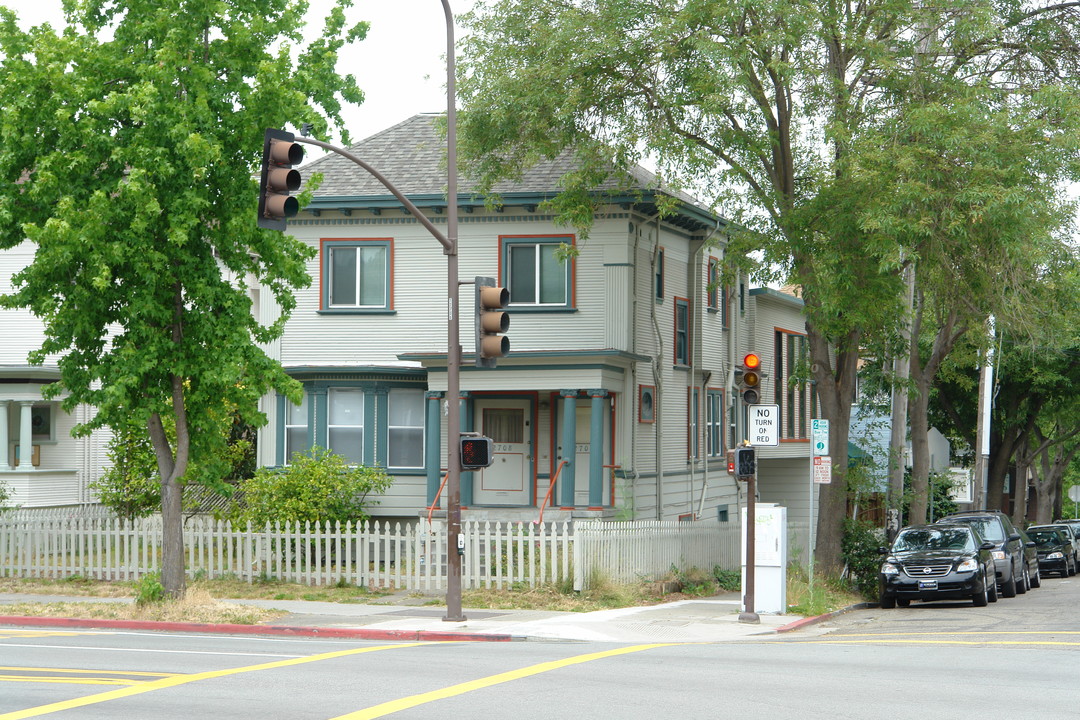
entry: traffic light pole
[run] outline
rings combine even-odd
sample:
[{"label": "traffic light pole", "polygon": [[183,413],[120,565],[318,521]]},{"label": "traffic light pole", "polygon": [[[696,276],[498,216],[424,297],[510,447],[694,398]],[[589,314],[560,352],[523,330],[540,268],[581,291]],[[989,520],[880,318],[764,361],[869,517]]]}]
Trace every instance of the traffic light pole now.
[{"label": "traffic light pole", "polygon": [[356,163],[382,184],[441,244],[447,257],[447,324],[448,328],[447,383],[447,436],[448,440],[447,481],[447,611],[444,621],[465,621],[461,603],[461,576],[462,572],[460,482],[460,370],[461,362],[458,251],[458,223],[455,66],[453,17],[448,0],[441,0],[446,21],[447,41],[447,127],[448,193],[447,233],[443,234],[414,204],[377,170],[352,153],[324,142],[305,137],[297,137],[294,141],[317,146],[336,153]]}]

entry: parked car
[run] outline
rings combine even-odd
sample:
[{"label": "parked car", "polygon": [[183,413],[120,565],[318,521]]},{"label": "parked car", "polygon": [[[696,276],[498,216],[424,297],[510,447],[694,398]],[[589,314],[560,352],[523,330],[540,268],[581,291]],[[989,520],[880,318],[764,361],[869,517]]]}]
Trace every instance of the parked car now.
[{"label": "parked car", "polygon": [[1068,551],[1071,554],[1073,567],[1080,567],[1080,537],[1078,537],[1073,527],[1066,523],[1055,523],[1028,527],[1028,532],[1036,528],[1044,529],[1046,528],[1059,530],[1067,541],[1069,546]]},{"label": "parked car", "polygon": [[1077,569],[1071,532],[1059,525],[1029,526],[1027,533],[1035,543],[1041,573],[1052,572],[1059,573],[1062,578],[1075,575]]},{"label": "parked car", "polygon": [[886,556],[879,572],[879,599],[881,608],[907,607],[912,600],[972,599],[973,605],[981,607],[998,599],[994,553],[995,544],[981,537],[975,525],[960,523],[951,525],[939,524],[906,527],[899,532],[890,548],[879,548],[879,552]]},{"label": "parked car", "polygon": [[997,583],[1002,596],[1008,598],[1024,593],[1030,588],[1038,588],[1041,584],[1037,555],[1033,541],[1026,539],[1022,531],[1016,528],[1004,512],[990,510],[979,510],[951,514],[939,519],[943,523],[965,523],[975,527],[982,538],[995,544],[993,554]]},{"label": "parked car", "polygon": [[1078,567],[1080,567],[1080,519],[1060,519],[1051,524],[1056,525],[1063,525],[1068,527],[1072,531],[1072,535],[1074,547],[1074,551]]}]

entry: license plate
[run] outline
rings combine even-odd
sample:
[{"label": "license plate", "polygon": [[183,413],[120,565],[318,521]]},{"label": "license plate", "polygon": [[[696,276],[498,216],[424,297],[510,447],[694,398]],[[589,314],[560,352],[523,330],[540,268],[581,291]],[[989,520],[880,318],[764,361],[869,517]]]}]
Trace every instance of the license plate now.
[{"label": "license plate", "polygon": [[919,590],[938,590],[938,584],[937,580],[919,580]]}]

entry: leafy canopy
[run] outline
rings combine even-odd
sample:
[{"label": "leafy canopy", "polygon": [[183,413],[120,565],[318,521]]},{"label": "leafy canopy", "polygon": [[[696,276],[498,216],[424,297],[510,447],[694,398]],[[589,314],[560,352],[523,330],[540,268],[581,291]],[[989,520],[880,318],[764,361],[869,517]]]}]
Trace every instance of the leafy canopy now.
[{"label": "leafy canopy", "polygon": [[[320,36],[305,47],[301,33],[309,8],[303,0],[86,0],[64,3],[68,25],[61,33],[46,25],[22,32],[11,9],[0,7],[0,248],[11,248],[27,240],[36,246],[35,262],[14,276],[15,293],[0,299],[4,308],[29,308],[45,325],[45,341],[29,358],[36,364],[56,358],[63,379],[52,390],[63,392],[66,410],[87,402],[99,411],[78,432],[104,426],[146,425],[153,416],[172,417],[194,453],[209,457],[221,450],[233,418],[222,406],[234,407],[245,423],[262,424],[257,401],[271,388],[295,397],[299,389],[260,346],[277,338],[295,302],[291,290],[311,282],[304,269],[311,252],[294,238],[255,227],[256,186],[252,177],[260,157],[263,128],[313,122],[317,134],[326,134],[329,121],[341,126],[341,103],[363,100],[352,76],[340,77],[335,67],[341,46],[364,37],[366,24],[346,28],[342,0],[332,11]],[[279,319],[264,326],[252,315],[261,303],[281,306]]]}]

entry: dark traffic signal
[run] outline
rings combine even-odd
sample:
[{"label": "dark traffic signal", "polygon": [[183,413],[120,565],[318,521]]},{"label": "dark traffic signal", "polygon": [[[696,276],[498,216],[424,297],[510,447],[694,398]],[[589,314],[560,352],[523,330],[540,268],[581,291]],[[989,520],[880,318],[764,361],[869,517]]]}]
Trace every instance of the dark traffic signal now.
[{"label": "dark traffic signal", "polygon": [[509,293],[506,288],[497,286],[492,278],[477,276],[475,280],[475,363],[477,367],[494,368],[498,358],[508,355],[511,341],[503,334],[508,330],[510,322],[509,313],[505,312],[509,299]]},{"label": "dark traffic signal", "polygon": [[493,462],[493,442],[491,438],[476,435],[464,436],[460,437],[460,457],[462,470],[475,470],[489,467]]},{"label": "dark traffic signal", "polygon": [[264,146],[262,158],[258,213],[258,226],[262,228],[282,231],[286,230],[286,220],[297,215],[299,211],[299,201],[289,194],[301,187],[301,173],[293,167],[302,161],[304,154],[302,146],[294,141],[294,134],[276,129],[266,129],[264,136]]},{"label": "dark traffic signal", "polygon": [[756,470],[756,460],[755,449],[752,447],[740,447],[735,449],[735,477],[738,479],[747,479],[755,476]]}]

